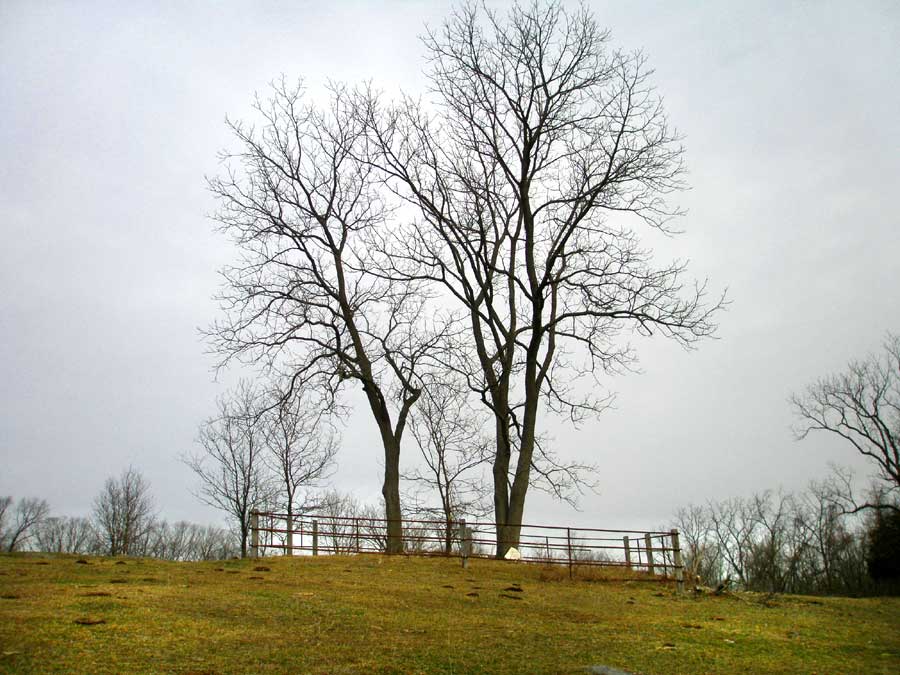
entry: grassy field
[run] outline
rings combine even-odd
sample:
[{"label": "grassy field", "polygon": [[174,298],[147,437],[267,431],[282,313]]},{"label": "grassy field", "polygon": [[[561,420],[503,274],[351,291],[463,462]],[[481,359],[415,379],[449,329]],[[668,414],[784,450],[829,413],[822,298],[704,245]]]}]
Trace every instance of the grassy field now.
[{"label": "grassy field", "polygon": [[521,564],[476,560],[464,571],[457,560],[367,556],[182,563],[135,559],[16,556],[0,556],[0,673],[322,673],[585,673],[587,665],[602,664],[648,675],[758,674],[895,675],[900,672],[900,599],[856,599],[750,595],[675,597],[672,586],[638,581],[569,580],[564,572]]}]

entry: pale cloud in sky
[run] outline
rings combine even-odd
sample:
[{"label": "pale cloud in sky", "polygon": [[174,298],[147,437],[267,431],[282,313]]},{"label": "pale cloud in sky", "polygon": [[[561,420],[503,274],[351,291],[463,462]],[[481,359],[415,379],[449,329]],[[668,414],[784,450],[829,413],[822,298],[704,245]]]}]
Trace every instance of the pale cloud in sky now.
[{"label": "pale cloud in sky", "polygon": [[[193,478],[177,457],[193,448],[196,430],[221,390],[197,330],[216,318],[217,270],[235,254],[207,217],[215,208],[203,177],[217,172],[217,152],[230,143],[223,117],[247,118],[253,93],[281,74],[320,86],[328,80],[371,81],[387,92],[422,90],[420,34],[425,23],[437,24],[452,6],[448,2],[222,3],[5,3],[0,14],[0,494],[46,497],[57,513],[85,514],[105,478],[132,463],[146,473],[164,516],[204,521],[220,518],[190,495]],[[677,239],[650,239],[660,258],[689,257],[693,273],[728,291],[733,304],[722,316],[719,338],[688,354],[669,343],[638,341],[643,374],[615,378],[608,386],[619,393],[616,408],[576,431],[557,421],[549,427],[558,450],[599,464],[599,494],[585,496],[578,514],[535,493],[525,520],[627,528],[662,522],[678,505],[782,486],[792,490],[826,474],[829,460],[867,469],[850,450],[824,437],[794,442],[787,396],[817,378],[878,347],[886,330],[900,331],[900,240],[895,192],[900,184],[900,11],[895,3],[588,3],[620,48],[645,50],[672,122],[684,133],[691,188],[680,201],[689,210]],[[375,501],[380,448],[372,420],[359,405],[344,430],[336,485]]]}]

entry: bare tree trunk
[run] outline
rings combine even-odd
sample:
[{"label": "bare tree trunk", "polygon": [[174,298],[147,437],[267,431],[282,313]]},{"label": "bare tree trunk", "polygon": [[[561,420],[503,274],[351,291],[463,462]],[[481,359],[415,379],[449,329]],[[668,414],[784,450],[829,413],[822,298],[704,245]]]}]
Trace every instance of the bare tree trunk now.
[{"label": "bare tree trunk", "polygon": [[385,444],[385,464],[384,481],[382,491],[385,503],[385,510],[387,522],[387,539],[386,552],[390,554],[403,552],[403,528],[399,484],[400,471],[399,466],[399,444],[395,443]]}]

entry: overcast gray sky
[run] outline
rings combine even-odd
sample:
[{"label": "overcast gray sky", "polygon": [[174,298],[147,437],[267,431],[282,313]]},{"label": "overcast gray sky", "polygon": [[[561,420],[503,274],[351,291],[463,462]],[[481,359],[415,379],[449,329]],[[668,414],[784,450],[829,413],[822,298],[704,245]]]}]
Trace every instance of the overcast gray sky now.
[{"label": "overcast gray sky", "polygon": [[[177,457],[192,450],[198,425],[222,390],[197,330],[216,317],[217,272],[234,254],[206,216],[215,209],[203,177],[217,173],[216,153],[229,143],[223,117],[247,118],[252,94],[281,73],[321,86],[327,78],[352,82],[371,79],[385,91],[421,91],[420,34],[425,23],[437,24],[452,6],[450,2],[61,3],[4,0],[0,13],[0,495],[47,497],[56,513],[86,514],[105,478],[132,464],[148,476],[163,516],[207,522],[221,518],[190,495],[193,478]],[[619,394],[616,407],[577,431],[559,423],[552,428],[558,450],[599,464],[599,494],[584,497],[580,514],[538,495],[531,499],[526,521],[632,527],[662,523],[678,505],[771,488],[797,489],[826,474],[829,460],[868,470],[851,451],[827,438],[793,441],[788,395],[879,346],[886,330],[900,331],[900,47],[900,5],[893,1],[846,3],[666,2],[587,2],[619,47],[646,51],[671,121],[684,133],[692,190],[683,196],[685,235],[656,246],[659,257],[689,256],[695,276],[708,276],[714,289],[728,287],[733,304],[721,318],[720,338],[689,354],[670,344],[640,342],[642,372],[609,382]],[[335,484],[367,501],[377,499],[379,445],[372,420],[360,409],[346,424]]]}]

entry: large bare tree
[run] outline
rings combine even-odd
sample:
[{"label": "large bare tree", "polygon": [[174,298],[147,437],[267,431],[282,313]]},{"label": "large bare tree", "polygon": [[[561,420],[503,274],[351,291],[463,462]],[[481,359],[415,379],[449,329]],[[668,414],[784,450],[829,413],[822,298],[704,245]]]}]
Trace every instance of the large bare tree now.
[{"label": "large bare tree", "polygon": [[200,482],[197,495],[203,502],[228,514],[239,532],[241,557],[246,557],[252,512],[266,502],[273,492],[272,482],[265,463],[266,449],[260,418],[264,409],[260,393],[248,382],[242,381],[235,390],[218,399],[218,412],[201,426],[198,438],[199,452],[182,458],[185,464],[193,470]]},{"label": "large bare tree", "polygon": [[417,283],[398,284],[370,273],[378,264],[372,258],[392,214],[381,198],[373,168],[356,158],[364,152],[365,131],[345,92],[335,87],[325,109],[306,102],[302,86],[288,86],[284,81],[273,86],[271,100],[255,102],[262,125],[230,124],[241,150],[226,157],[229,172],[209,182],[221,205],[217,216],[223,230],[232,235],[244,254],[240,263],[223,271],[226,283],[222,297],[226,318],[211,330],[216,348],[229,359],[238,356],[259,362],[289,379],[288,393],[309,388],[336,395],[343,382],[359,383],[379,433],[384,459],[383,493],[388,524],[388,552],[402,552],[402,520],[399,489],[399,463],[401,442],[409,411],[420,395],[419,370],[432,342],[422,324],[429,316]]},{"label": "large bare tree", "polygon": [[[804,393],[792,396],[791,403],[800,421],[795,431],[801,440],[813,432],[824,431],[838,436],[874,463],[882,489],[880,499],[858,503],[855,499],[843,500],[853,504],[848,510],[859,510],[865,508],[888,508],[899,511],[900,485],[900,335],[888,333],[882,354],[874,354],[865,359],[851,362],[845,372],[822,378],[810,385]],[[849,479],[838,473],[847,487],[841,494],[851,495]]]},{"label": "large bare tree", "polygon": [[608,35],[584,8],[568,13],[559,2],[513,6],[506,18],[471,3],[424,37],[433,97],[425,102],[410,100],[388,106],[368,90],[358,97],[374,148],[368,160],[385,172],[395,193],[416,207],[420,217],[411,227],[395,232],[385,277],[440,285],[462,310],[470,327],[467,349],[457,353],[456,369],[465,374],[495,418],[496,446],[493,456],[494,508],[498,529],[498,556],[518,542],[528,488],[541,473],[540,417],[545,410],[567,415],[576,422],[605,408],[608,397],[580,394],[579,379],[625,368],[635,355],[615,339],[622,329],[666,336],[687,347],[714,332],[713,316],[723,300],[705,301],[705,283],[684,282],[685,264],[656,265],[638,239],[638,227],[671,233],[670,219],[680,213],[665,197],[682,187],[682,147],[651,84],[644,56],[611,49]]}]

